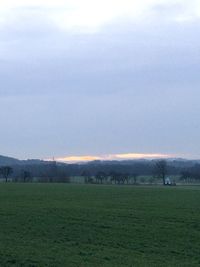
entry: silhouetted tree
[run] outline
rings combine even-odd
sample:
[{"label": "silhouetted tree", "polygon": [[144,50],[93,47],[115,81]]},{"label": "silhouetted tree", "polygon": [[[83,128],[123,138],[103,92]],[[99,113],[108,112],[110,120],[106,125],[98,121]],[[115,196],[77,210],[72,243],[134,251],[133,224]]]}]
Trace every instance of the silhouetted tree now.
[{"label": "silhouetted tree", "polygon": [[156,162],[154,169],[154,175],[157,179],[158,178],[162,179],[163,185],[165,185],[165,179],[167,172],[167,164],[166,160],[160,160]]},{"label": "silhouetted tree", "polygon": [[31,178],[31,173],[28,171],[22,170],[22,176],[23,182],[26,182],[30,180]]},{"label": "silhouetted tree", "polygon": [[49,173],[49,182],[54,182],[52,181],[56,180],[57,174],[57,162],[54,160],[53,160],[50,165],[49,168],[50,166]]},{"label": "silhouetted tree", "polygon": [[123,178],[124,184],[126,182],[128,185],[130,178],[130,177],[129,173],[125,173],[123,176]]},{"label": "silhouetted tree", "polygon": [[183,171],[181,172],[180,181],[188,182],[192,179],[192,175],[190,171]]},{"label": "silhouetted tree", "polygon": [[109,174],[111,183],[114,181],[116,185],[117,181],[117,177],[118,175],[115,171],[111,171],[113,172],[109,172],[111,173]]},{"label": "silhouetted tree", "polygon": [[81,173],[81,175],[84,179],[84,182],[87,183],[91,183],[92,182],[92,178],[90,172],[85,170]]},{"label": "silhouetted tree", "polygon": [[57,174],[53,181],[57,183],[70,183],[70,176],[69,176],[67,171],[61,168],[57,168]]},{"label": "silhouetted tree", "polygon": [[0,173],[3,177],[3,179],[4,177],[6,182],[7,182],[9,177],[13,172],[13,169],[9,166],[5,166],[0,168]]},{"label": "silhouetted tree", "polygon": [[97,176],[95,176],[98,183],[100,182],[102,184],[104,180],[107,180],[107,174],[104,172],[100,171],[95,175]]},{"label": "silhouetted tree", "polygon": [[113,171],[113,172],[110,173],[111,181],[111,182],[114,181],[116,185],[117,184],[124,184],[127,179],[127,178],[126,174],[121,174],[123,173]]},{"label": "silhouetted tree", "polygon": [[138,174],[137,173],[133,173],[132,175],[134,183],[134,184],[138,184],[137,183]]}]

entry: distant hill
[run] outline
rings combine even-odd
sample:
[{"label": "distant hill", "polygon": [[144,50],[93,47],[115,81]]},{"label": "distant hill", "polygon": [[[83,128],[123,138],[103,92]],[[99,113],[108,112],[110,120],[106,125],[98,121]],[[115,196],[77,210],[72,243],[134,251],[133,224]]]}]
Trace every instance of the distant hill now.
[{"label": "distant hill", "polygon": [[[114,160],[108,161],[103,161],[97,160],[89,162],[69,163],[65,163],[57,162],[57,166],[67,166],[70,168],[74,168],[77,172],[79,169],[83,169],[87,168],[91,170],[91,172],[102,171],[106,171],[108,172],[114,169],[120,171],[126,170],[129,172],[137,171],[137,169],[139,174],[143,170],[144,174],[148,173],[157,160],[138,159],[136,160],[126,160],[118,161]],[[15,166],[19,168],[23,166],[38,166],[43,167],[47,166],[53,162],[37,159],[33,159],[21,160],[14,158],[0,155],[0,166]],[[196,165],[200,164],[200,160],[193,160],[181,159],[178,158],[174,159],[167,159],[168,165],[171,170],[177,172],[184,169],[190,168]]]},{"label": "distant hill", "polygon": [[8,157],[0,155],[0,166],[11,165],[15,165],[20,164],[20,160],[10,157]]},{"label": "distant hill", "polygon": [[4,166],[9,165],[7,166],[22,165],[35,165],[46,164],[50,163],[48,161],[44,161],[36,159],[21,160],[14,158],[0,155],[0,166]]}]

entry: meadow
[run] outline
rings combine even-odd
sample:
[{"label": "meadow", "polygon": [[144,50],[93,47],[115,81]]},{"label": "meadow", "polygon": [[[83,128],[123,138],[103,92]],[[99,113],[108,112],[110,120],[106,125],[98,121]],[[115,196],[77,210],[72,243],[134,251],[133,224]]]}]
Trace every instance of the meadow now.
[{"label": "meadow", "polygon": [[53,184],[27,184],[1,183],[0,188],[0,266],[36,266],[88,267],[155,266],[181,266],[200,266],[200,187],[190,187],[128,186]]}]

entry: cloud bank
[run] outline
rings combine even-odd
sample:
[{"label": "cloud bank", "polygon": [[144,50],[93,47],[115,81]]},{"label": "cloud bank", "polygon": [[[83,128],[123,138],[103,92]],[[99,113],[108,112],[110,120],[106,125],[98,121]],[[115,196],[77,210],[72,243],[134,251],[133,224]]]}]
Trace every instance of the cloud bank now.
[{"label": "cloud bank", "polygon": [[7,1],[0,4],[0,30],[1,34],[0,45],[0,71],[1,85],[0,89],[1,123],[1,143],[2,153],[23,158],[38,157],[44,158],[63,155],[87,155],[124,154],[128,151],[145,154],[178,154],[198,157],[200,127],[198,123],[200,109],[198,100],[200,96],[199,87],[200,80],[199,69],[200,21],[199,23],[200,6],[198,1],[100,1],[61,1]]}]

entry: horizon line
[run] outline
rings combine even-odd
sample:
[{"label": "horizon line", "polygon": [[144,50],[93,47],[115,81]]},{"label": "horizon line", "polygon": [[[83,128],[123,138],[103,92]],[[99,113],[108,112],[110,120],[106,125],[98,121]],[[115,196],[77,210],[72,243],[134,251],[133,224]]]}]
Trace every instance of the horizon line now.
[{"label": "horizon line", "polygon": [[[146,159],[163,159],[174,158],[178,156],[179,155],[172,154],[152,153],[122,153],[120,154],[113,154],[93,155],[86,155],[72,156],[68,156],[58,157],[52,158],[56,161],[61,162],[71,163],[80,162],[88,162],[97,160],[104,161],[110,161],[114,160],[118,161],[123,160],[127,160]],[[52,159],[48,159],[46,160],[50,160]]]}]

